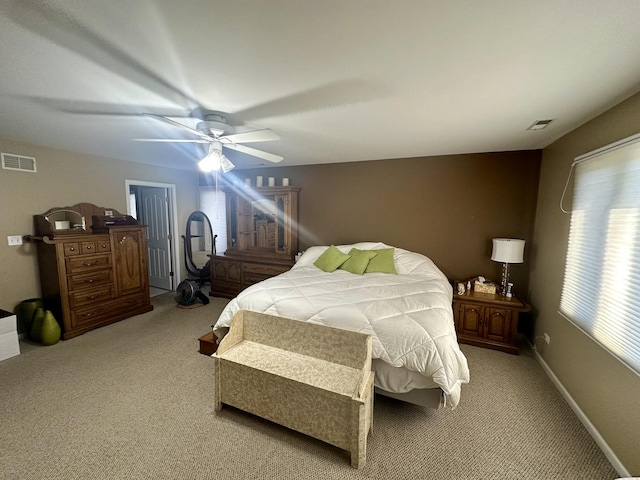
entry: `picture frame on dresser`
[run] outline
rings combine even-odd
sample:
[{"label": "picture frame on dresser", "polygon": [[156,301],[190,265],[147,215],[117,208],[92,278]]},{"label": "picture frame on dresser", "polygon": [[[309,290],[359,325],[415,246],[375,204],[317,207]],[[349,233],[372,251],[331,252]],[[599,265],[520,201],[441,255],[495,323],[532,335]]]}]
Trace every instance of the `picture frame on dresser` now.
[{"label": "picture frame on dresser", "polygon": [[[28,238],[36,244],[42,296],[45,307],[52,311],[62,330],[62,338],[66,340],[95,329],[153,309],[150,301],[148,281],[147,235],[145,226],[111,208],[106,208],[87,203],[82,203],[69,207],[53,208],[42,214],[34,216],[35,235]],[[101,219],[98,225],[89,225],[87,219]]]}]

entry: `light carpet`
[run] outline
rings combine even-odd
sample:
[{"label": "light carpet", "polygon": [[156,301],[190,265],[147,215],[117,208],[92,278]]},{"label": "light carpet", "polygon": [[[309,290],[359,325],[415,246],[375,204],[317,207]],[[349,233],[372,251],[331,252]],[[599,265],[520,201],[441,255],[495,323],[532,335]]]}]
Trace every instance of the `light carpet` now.
[{"label": "light carpet", "polygon": [[367,466],[358,471],[349,466],[349,453],[227,406],[217,416],[213,410],[213,360],[198,353],[198,337],[208,332],[227,300],[213,298],[210,304],[198,309],[177,309],[172,294],[153,298],[154,310],[47,348],[22,342],[23,354],[0,362],[0,479],[304,479],[612,479],[618,477],[608,461],[532,356],[525,351],[519,356],[463,345],[471,369],[471,383],[463,386],[461,403],[457,409],[431,410],[376,396],[373,435],[368,438]]}]

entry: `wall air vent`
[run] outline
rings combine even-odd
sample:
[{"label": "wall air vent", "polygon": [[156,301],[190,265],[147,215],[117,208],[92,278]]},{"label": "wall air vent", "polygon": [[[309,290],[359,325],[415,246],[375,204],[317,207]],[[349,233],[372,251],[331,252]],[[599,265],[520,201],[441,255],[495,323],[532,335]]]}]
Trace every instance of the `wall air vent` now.
[{"label": "wall air vent", "polygon": [[25,156],[7,153],[1,153],[2,163],[2,169],[15,170],[36,173],[36,159],[32,157]]}]

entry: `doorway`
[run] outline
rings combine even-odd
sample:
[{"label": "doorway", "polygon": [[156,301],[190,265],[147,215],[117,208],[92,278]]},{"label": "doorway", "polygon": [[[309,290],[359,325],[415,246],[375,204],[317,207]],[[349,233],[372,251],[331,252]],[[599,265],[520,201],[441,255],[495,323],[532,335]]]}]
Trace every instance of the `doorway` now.
[{"label": "doorway", "polygon": [[127,204],[128,214],[135,217],[140,223],[147,226],[147,241],[150,295],[154,296],[176,290],[176,279],[180,278],[180,266],[176,244],[177,220],[176,210],[177,212],[175,185],[133,180],[126,180]]}]

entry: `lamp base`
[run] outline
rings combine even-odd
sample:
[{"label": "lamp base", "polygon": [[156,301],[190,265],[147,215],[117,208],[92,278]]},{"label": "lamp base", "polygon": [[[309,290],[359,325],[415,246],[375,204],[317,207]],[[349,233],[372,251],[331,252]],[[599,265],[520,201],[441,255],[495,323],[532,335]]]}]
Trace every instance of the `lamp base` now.
[{"label": "lamp base", "polygon": [[514,285],[509,283],[509,278],[510,274],[509,269],[509,264],[503,262],[502,267],[500,290],[501,295],[506,296],[512,296],[512,287]]}]

